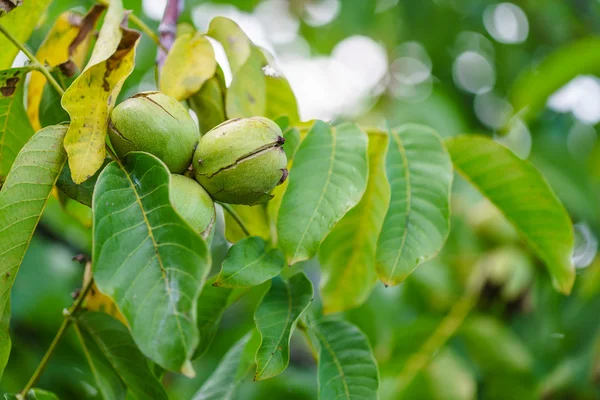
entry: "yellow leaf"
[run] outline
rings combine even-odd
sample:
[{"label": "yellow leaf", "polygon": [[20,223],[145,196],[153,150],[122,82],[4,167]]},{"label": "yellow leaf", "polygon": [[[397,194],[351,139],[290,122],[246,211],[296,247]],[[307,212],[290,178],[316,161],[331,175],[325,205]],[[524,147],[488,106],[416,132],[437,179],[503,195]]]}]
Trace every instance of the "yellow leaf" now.
[{"label": "yellow leaf", "polygon": [[[4,28],[10,32],[19,42],[23,43],[27,41],[51,1],[52,0],[27,0],[7,14],[2,16],[0,22]],[[0,70],[10,68],[15,58],[19,51],[17,47],[8,40],[4,35],[0,34]]]},{"label": "yellow leaf", "polygon": [[135,50],[140,37],[140,33],[119,27],[125,12],[120,1],[112,1],[109,8],[89,62],[84,71],[71,85],[62,98],[61,104],[71,117],[71,122],[64,143],[73,180],[77,185],[91,177],[103,164],[105,157],[105,138],[108,120],[124,81],[133,70]]},{"label": "yellow leaf", "polygon": [[[116,318],[122,322],[126,326],[128,326],[127,322],[114,301],[109,297],[101,292],[100,291],[94,281],[84,299],[83,306],[86,309],[90,311],[96,311],[103,312]],[[87,262],[84,273],[83,282],[83,287],[86,287],[93,274],[92,273],[91,262]]]},{"label": "yellow leaf", "polygon": [[[71,59],[80,70],[83,66],[90,41],[90,33],[105,7],[100,5],[95,5],[85,17],[76,12],[70,11],[65,12],[60,15],[36,53],[36,58],[43,64],[53,67],[66,62]],[[39,108],[43,91],[46,83],[46,79],[43,74],[37,71],[33,71],[30,76],[27,98],[27,114],[35,131],[41,129],[39,118]]]},{"label": "yellow leaf", "polygon": [[197,33],[193,35],[188,33],[177,38],[172,47],[166,59],[160,74],[160,91],[173,97],[180,101],[186,99],[200,90],[205,81],[209,79],[215,74],[217,65],[212,45],[204,35]]}]

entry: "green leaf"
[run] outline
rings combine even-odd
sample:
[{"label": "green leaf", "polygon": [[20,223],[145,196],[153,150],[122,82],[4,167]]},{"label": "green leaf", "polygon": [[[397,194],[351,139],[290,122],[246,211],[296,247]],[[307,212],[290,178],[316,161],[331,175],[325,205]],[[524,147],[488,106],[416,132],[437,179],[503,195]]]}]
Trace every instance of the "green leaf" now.
[{"label": "green leaf", "polygon": [[[51,2],[51,0],[27,0],[7,14],[2,16],[0,22],[4,28],[8,31],[21,43],[25,43],[33,32],[47,7]],[[10,68],[19,50],[6,36],[0,34],[0,63],[0,70]]]},{"label": "green leaf", "polygon": [[240,288],[256,286],[278,275],[285,266],[285,259],[281,250],[277,248],[269,249],[265,240],[259,237],[252,236],[239,241],[232,246],[223,262],[221,271],[217,277],[214,286],[233,288]]},{"label": "green leaf", "polygon": [[250,56],[252,49],[252,43],[247,36],[237,24],[228,18],[222,17],[216,17],[211,20],[207,34],[221,43],[228,58],[231,70],[234,76]]},{"label": "green leaf", "polygon": [[555,50],[536,67],[526,71],[520,75],[513,85],[510,98],[516,112],[520,118],[530,119],[545,107],[548,97],[578,75],[591,74],[598,74],[600,70],[600,60],[597,56],[600,52],[600,39],[596,36],[590,36],[568,44]]},{"label": "green leaf", "polygon": [[[91,340],[97,347],[126,386],[131,395],[137,399],[168,399],[166,392],[159,381],[152,372],[146,359],[137,348],[126,327],[117,320],[107,314],[96,312],[87,312],[77,317],[77,324],[86,334],[84,345]],[[90,364],[93,371],[95,365]]]},{"label": "green leaf", "polygon": [[390,139],[386,161],[386,171],[391,190],[390,202],[377,244],[376,266],[379,277],[386,285],[395,285],[400,283],[420,264],[436,255],[445,243],[449,230],[449,202],[453,176],[451,160],[439,135],[430,128],[420,125],[408,124],[390,132]]},{"label": "green leaf", "polygon": [[574,240],[572,223],[566,211],[541,174],[527,161],[520,159],[512,151],[488,138],[472,135],[466,135],[448,139],[446,143],[456,170],[496,206],[526,240],[537,255],[547,266],[556,289],[565,294],[570,293],[575,277],[575,272],[571,258]]},{"label": "green leaf", "polygon": [[71,178],[71,172],[67,163],[65,165],[55,185],[66,194],[70,198],[91,208],[92,204],[93,192],[99,175],[103,167],[107,165],[111,160],[107,158],[104,162],[102,168],[98,171],[89,179],[78,185],[73,182]]},{"label": "green leaf", "polygon": [[[270,228],[264,203],[252,206],[240,205],[229,205],[237,214],[247,228],[251,236],[258,236],[268,241],[270,234]],[[225,219],[225,236],[229,242],[234,243],[245,238],[247,235],[241,228],[238,222],[231,216],[229,212],[225,211],[224,213]]]},{"label": "green leaf", "polygon": [[233,346],[228,351],[212,374],[195,394],[191,400],[234,400],[236,389],[247,374],[253,364],[252,353],[256,347],[257,334],[248,333]]},{"label": "green leaf", "polygon": [[214,276],[205,283],[197,302],[197,321],[200,338],[200,342],[195,351],[193,359],[201,356],[207,351],[215,336],[218,330],[219,323],[223,314],[230,303],[231,296],[234,291],[232,289],[213,286],[215,279]]},{"label": "green leaf", "polygon": [[105,140],[108,119],[125,80],[134,68],[135,50],[140,37],[139,32],[119,27],[125,14],[121,0],[111,0],[95,46],[89,61],[83,72],[71,85],[62,97],[61,104],[71,117],[71,121],[64,145],[67,151],[73,182],[80,184],[95,174],[103,164],[106,155]]},{"label": "green leaf", "polygon": [[353,325],[344,321],[329,319],[322,319],[311,326],[311,331],[316,337],[320,345],[318,370],[319,398],[323,400],[334,399],[360,400],[378,399],[379,383],[379,374],[377,364],[367,339],[363,333]]},{"label": "green leaf", "polygon": [[34,133],[25,111],[23,99],[24,87],[26,75],[31,69],[27,67],[16,68],[0,71],[0,182],[4,181],[18,153],[24,145]]},{"label": "green leaf", "polygon": [[144,354],[163,367],[170,370],[180,370],[188,367],[188,362],[198,344],[198,332],[195,313],[197,299],[210,267],[210,255],[205,242],[173,209],[170,203],[168,189],[171,175],[164,164],[155,157],[146,153],[131,152],[120,162],[111,162],[99,176],[94,193],[93,203],[94,215],[94,237],[93,260],[94,277],[100,291],[113,299],[129,324],[134,340]]},{"label": "green leaf", "polygon": [[250,55],[246,61],[234,75],[231,83],[226,95],[226,114],[229,119],[240,118],[265,115],[267,98],[266,97],[266,83],[263,71],[263,67],[265,60],[263,55],[258,48],[253,47]]},{"label": "green leaf", "polygon": [[[76,324],[74,324],[74,329],[79,340],[82,351],[93,377],[93,385],[98,391],[101,399],[124,399],[127,394],[127,387],[115,369],[94,340],[90,335]],[[130,338],[130,334],[126,331],[126,335]],[[147,367],[145,362],[141,368]]]},{"label": "green leaf", "polygon": [[225,121],[225,101],[224,82],[221,82],[221,75],[217,74],[205,82],[200,90],[188,99],[191,109],[196,113],[198,120],[201,134],[204,134],[216,126]]},{"label": "green leaf", "polygon": [[256,353],[256,361],[257,367],[254,380],[261,380],[270,378],[282,373],[289,364],[290,352],[290,340],[299,318],[312,302],[313,296],[313,288],[311,282],[304,273],[298,273],[291,277],[287,282],[276,276],[272,281],[271,286],[256,309],[254,317],[257,328],[261,335],[262,341],[260,346]]},{"label": "green leaf", "polygon": [[206,37],[199,33],[193,34],[189,33],[177,37],[166,58],[163,66],[160,72],[159,87],[160,91],[175,98],[180,101],[186,99],[199,91],[205,82],[215,74],[217,65],[212,45]]},{"label": "green leaf", "polygon": [[8,332],[10,316],[10,291],[32,236],[55,183],[65,161],[66,156],[62,144],[67,128],[62,126],[54,126],[43,129],[34,135],[18,155],[5,183],[0,192],[0,337],[0,377],[8,360],[11,344]]},{"label": "green leaf", "polygon": [[375,258],[377,246],[377,241],[389,203],[390,189],[385,173],[385,159],[388,143],[388,135],[379,131],[371,131],[369,135],[368,157],[369,161],[369,174],[367,188],[360,202],[344,216],[329,234],[320,246],[319,255],[322,270],[321,287],[324,314],[343,311],[360,305],[366,301],[377,280],[377,273],[375,267]]},{"label": "green leaf", "polygon": [[279,242],[290,264],[311,258],[315,255],[321,242],[336,223],[343,217],[345,213],[359,202],[366,188],[368,171],[367,150],[367,135],[355,125],[347,123],[332,127],[321,121],[317,121],[301,144],[294,157],[293,167],[290,172],[289,183],[283,197],[278,214],[277,227]]}]

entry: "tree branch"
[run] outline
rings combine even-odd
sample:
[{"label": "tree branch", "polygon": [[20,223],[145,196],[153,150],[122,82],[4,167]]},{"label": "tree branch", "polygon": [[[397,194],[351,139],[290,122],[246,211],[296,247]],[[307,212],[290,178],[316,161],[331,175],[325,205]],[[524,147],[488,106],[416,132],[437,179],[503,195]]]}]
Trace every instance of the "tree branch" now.
[{"label": "tree branch", "polygon": [[58,343],[62,337],[66,329],[70,324],[73,321],[72,316],[78,311],[82,304],[84,299],[92,285],[93,280],[91,278],[82,289],[71,307],[63,312],[64,317],[61,325],[58,331],[36,370],[24,388],[19,395],[21,399],[25,399],[28,392],[35,384],[41,375]]},{"label": "tree branch", "polygon": [[61,97],[65,93],[63,89],[54,78],[50,73],[48,69],[43,65],[41,63],[26,46],[18,41],[7,29],[0,25],[0,32],[4,34],[12,43],[28,57],[32,64],[34,68],[43,74],[51,85],[54,87]]},{"label": "tree branch", "polygon": [[464,293],[456,302],[452,307],[450,311],[420,348],[418,352],[414,353],[409,357],[404,366],[397,379],[396,386],[396,393],[401,393],[410,384],[420,371],[424,369],[430,362],[435,352],[442,348],[445,344],[455,333],[477,302],[484,282],[484,277],[480,268],[476,267],[468,283]]},{"label": "tree branch", "polygon": [[161,23],[158,29],[160,36],[161,47],[158,52],[156,61],[159,70],[162,68],[168,52],[172,46],[176,36],[177,26],[177,22],[184,7],[184,0],[168,0]]}]

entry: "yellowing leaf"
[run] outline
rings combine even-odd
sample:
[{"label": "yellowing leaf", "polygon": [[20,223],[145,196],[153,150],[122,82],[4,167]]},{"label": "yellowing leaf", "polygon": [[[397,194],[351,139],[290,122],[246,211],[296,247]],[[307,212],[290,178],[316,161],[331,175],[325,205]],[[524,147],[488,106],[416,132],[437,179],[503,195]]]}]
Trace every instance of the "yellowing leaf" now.
[{"label": "yellowing leaf", "polygon": [[[23,4],[2,17],[1,22],[2,26],[12,34],[19,42],[23,43],[27,41],[47,7],[52,0],[25,0]],[[10,68],[19,50],[6,36],[0,34],[0,69]]]},{"label": "yellowing leaf", "polygon": [[[128,326],[126,319],[119,310],[115,302],[109,297],[103,294],[98,288],[94,281],[84,300],[83,307],[90,311],[98,311],[103,312],[117,319],[126,326]],[[92,272],[91,263],[88,262],[85,268],[83,282],[83,286],[84,288],[92,277]]]},{"label": "yellowing leaf", "polygon": [[[36,58],[43,64],[53,67],[72,59],[76,66],[81,69],[85,60],[91,36],[89,34],[105,7],[100,5],[95,5],[85,17],[73,11],[68,11],[61,14],[37,51]],[[41,129],[39,117],[39,108],[46,80],[43,74],[37,71],[33,71],[30,77],[27,98],[27,114],[35,131]]]},{"label": "yellowing leaf", "polygon": [[124,81],[133,69],[135,50],[141,34],[118,26],[125,14],[120,1],[112,1],[100,32],[99,37],[86,69],[71,85],[62,98],[62,106],[71,116],[71,123],[64,142],[67,153],[73,181],[78,184],[90,178],[103,164],[105,157],[105,138],[108,119]]},{"label": "yellowing leaf", "polygon": [[167,56],[160,74],[160,91],[173,97],[179,100],[184,100],[200,90],[203,84],[215,74],[217,64],[212,46],[208,39],[202,34],[197,33],[195,34],[185,34],[177,38]]}]

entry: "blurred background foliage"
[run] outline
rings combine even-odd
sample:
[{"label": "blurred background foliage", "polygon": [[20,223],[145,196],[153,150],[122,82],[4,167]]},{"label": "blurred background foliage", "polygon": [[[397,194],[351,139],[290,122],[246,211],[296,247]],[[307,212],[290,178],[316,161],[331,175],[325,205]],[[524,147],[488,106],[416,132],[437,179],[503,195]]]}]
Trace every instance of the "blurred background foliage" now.
[{"label": "blurred background foliage", "polygon": [[[600,142],[597,137],[600,116],[600,49],[600,2],[596,0],[521,0],[512,4],[485,0],[239,0],[187,1],[181,22],[204,32],[211,18],[219,14],[236,20],[255,43],[271,50],[297,95],[302,119],[353,120],[368,126],[387,127],[411,121],[430,125],[445,137],[467,132],[487,135],[510,147],[518,156],[529,159],[542,171],[567,208],[575,224],[577,280],[569,298],[554,292],[546,272],[498,212],[460,178],[455,179],[451,236],[441,254],[415,271],[402,285],[392,288],[377,287],[365,305],[344,314],[367,334],[381,369],[382,399],[600,399],[600,258],[596,255],[600,228]],[[12,294],[13,349],[0,389],[7,392],[20,391],[38,363],[61,322],[61,313],[81,283],[84,267],[70,258],[79,253],[89,254],[91,246],[90,214],[72,201],[63,208],[53,198],[28,251]],[[252,290],[225,313],[218,335],[208,353],[195,362],[196,379],[167,375],[163,381],[172,399],[188,399],[214,369],[226,350],[252,327],[253,310],[262,292],[260,287]],[[314,362],[301,337],[293,336],[291,366],[280,376],[260,383],[248,381],[239,392],[239,399],[315,399],[317,386]],[[71,336],[62,342],[38,384],[66,399],[99,397],[77,341]],[[485,279],[481,290],[474,297],[475,306],[455,334],[427,366],[413,370],[413,359],[444,317],[459,303],[475,270]],[[155,44],[143,36],[136,57],[136,67],[121,93],[122,98],[155,87]],[[85,13],[94,1],[55,0],[27,45],[36,50],[59,14],[71,8]],[[156,30],[166,1],[162,0],[124,0],[125,6]],[[216,269],[228,247],[221,224],[212,247]],[[316,283],[319,279],[319,263],[313,259],[292,269],[305,269]],[[231,80],[222,49],[216,51],[227,80]],[[543,64],[558,51],[553,67]]]}]

